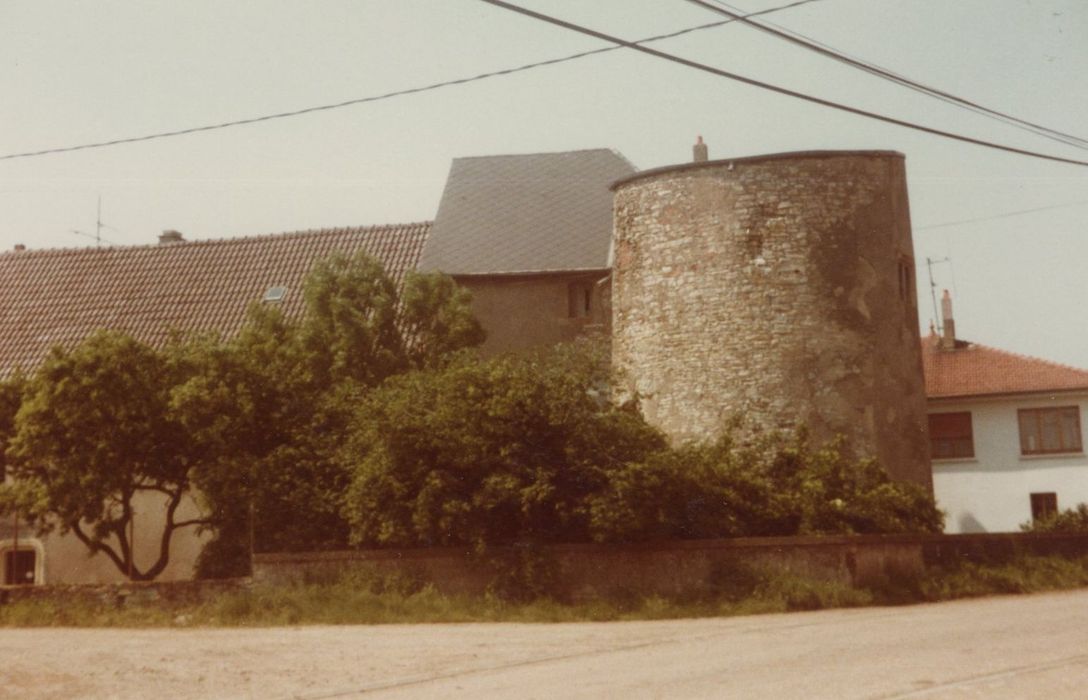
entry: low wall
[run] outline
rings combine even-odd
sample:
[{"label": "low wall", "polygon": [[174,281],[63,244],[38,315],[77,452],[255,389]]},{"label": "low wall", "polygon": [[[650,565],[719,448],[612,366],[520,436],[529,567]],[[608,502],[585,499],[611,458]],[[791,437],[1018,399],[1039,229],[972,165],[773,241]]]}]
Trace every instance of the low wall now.
[{"label": "low wall", "polygon": [[1001,563],[1020,555],[1057,556],[1068,558],[1088,557],[1088,534],[1052,533],[975,533],[965,534],[918,536],[926,565],[948,565],[956,562],[969,561],[980,563]]},{"label": "low wall", "polygon": [[[578,599],[616,592],[669,595],[690,594],[721,585],[738,571],[754,568],[779,570],[859,587],[922,573],[926,566],[947,565],[960,561],[998,563],[1022,554],[1088,557],[1088,535],[1002,533],[959,535],[892,535],[756,538],[664,542],[632,545],[552,545],[538,552],[550,565],[549,589],[556,595]],[[350,569],[365,569],[381,575],[406,574],[431,582],[442,592],[454,594],[480,594],[494,581],[497,561],[519,556],[518,548],[498,548],[484,558],[465,549],[436,548],[257,554],[254,561],[254,581],[270,583],[312,582],[332,579]]]},{"label": "low wall", "polygon": [[[742,570],[769,568],[859,586],[889,577],[920,572],[924,566],[922,549],[916,539],[891,536],[849,537],[842,536],[679,541],[630,545],[552,545],[534,553],[550,564],[547,588],[557,596],[579,599],[618,592],[667,595],[690,594],[721,585]],[[350,569],[365,569],[381,575],[406,574],[431,582],[442,592],[453,594],[480,594],[493,582],[498,563],[521,555],[519,548],[496,548],[484,558],[462,549],[444,548],[257,554],[254,561],[255,582],[282,583],[329,580]]]}]

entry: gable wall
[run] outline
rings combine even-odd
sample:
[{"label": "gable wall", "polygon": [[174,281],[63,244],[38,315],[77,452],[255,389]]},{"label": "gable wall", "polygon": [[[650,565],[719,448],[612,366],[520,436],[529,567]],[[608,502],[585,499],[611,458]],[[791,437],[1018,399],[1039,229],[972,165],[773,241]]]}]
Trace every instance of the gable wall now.
[{"label": "gable wall", "polygon": [[[606,278],[605,272],[587,273],[570,272],[511,276],[459,276],[454,279],[472,293],[472,310],[488,335],[481,349],[483,355],[488,356],[546,346],[572,340],[588,332],[605,329],[610,319],[607,306],[607,283],[597,284]],[[587,316],[570,316],[570,285],[587,285],[592,294],[591,313]]]}]

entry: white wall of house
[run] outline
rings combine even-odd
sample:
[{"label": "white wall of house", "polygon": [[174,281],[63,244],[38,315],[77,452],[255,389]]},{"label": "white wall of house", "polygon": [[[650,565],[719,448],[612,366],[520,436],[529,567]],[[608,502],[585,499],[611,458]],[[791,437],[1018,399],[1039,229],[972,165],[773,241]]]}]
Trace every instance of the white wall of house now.
[{"label": "white wall of house", "polygon": [[[967,411],[971,412],[974,443],[974,458],[933,459],[934,490],[938,505],[946,514],[945,532],[954,533],[1018,531],[1021,524],[1032,520],[1030,493],[1051,493],[1057,494],[1057,507],[1063,510],[1088,501],[1088,459],[1083,450],[1083,441],[1088,435],[1085,430],[1085,416],[1088,411],[1088,395],[1032,395],[970,400],[929,400],[929,414]],[[1026,455],[1021,454],[1018,409],[1058,407],[1078,406],[1080,417],[1081,451],[1060,454]]]}]

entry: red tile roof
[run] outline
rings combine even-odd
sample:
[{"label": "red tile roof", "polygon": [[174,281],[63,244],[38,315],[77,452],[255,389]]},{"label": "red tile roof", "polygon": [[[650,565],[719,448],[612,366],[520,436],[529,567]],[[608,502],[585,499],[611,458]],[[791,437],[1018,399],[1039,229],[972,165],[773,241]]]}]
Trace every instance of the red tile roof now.
[{"label": "red tile roof", "polygon": [[362,250],[378,258],[399,282],[407,270],[414,269],[431,226],[427,223],[344,228],[220,240],[199,241],[150,246],[17,251],[0,254],[0,289],[5,297],[0,307],[0,378],[20,367],[30,370],[39,364],[54,345],[72,346],[97,329],[108,328],[127,332],[155,346],[164,342],[172,331],[217,331],[229,335],[241,328],[248,304],[260,300],[271,286],[287,288],[281,304],[287,315],[298,315],[303,308],[302,281],[315,260],[338,250],[349,254]]},{"label": "red tile roof", "polygon": [[958,341],[955,350],[941,350],[935,333],[922,340],[922,353],[927,398],[970,397],[1013,394],[1088,390],[1088,371],[1031,357],[1016,354],[965,341]]}]

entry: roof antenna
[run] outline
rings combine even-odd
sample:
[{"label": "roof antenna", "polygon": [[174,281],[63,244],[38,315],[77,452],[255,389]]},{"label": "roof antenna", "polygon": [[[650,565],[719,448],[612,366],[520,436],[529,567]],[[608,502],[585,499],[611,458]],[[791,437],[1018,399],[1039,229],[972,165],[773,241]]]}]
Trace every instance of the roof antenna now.
[{"label": "roof antenna", "polygon": [[931,319],[931,328],[935,325],[938,336],[943,332],[942,316],[938,311],[936,290],[937,286],[934,281],[933,272],[933,265],[937,264],[946,263],[951,264],[951,258],[947,257],[940,259],[932,259],[928,257],[926,259],[933,310],[933,316]]},{"label": "roof antenna", "polygon": [[78,230],[70,230],[71,233],[95,239],[96,247],[100,247],[102,242],[112,245],[118,245],[108,240],[102,239],[101,234],[101,230],[104,225],[101,220],[101,195],[98,196],[97,206],[96,229],[93,235],[89,233]]}]

